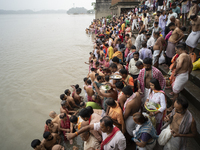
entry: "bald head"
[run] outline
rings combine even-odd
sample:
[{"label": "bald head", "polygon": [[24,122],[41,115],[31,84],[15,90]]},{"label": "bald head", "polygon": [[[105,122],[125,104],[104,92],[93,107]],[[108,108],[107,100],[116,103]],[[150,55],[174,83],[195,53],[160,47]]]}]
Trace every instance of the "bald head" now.
[{"label": "bald head", "polygon": [[176,20],[174,16],[171,16],[170,19],[171,22],[175,23]]},{"label": "bald head", "polygon": [[56,112],[54,111],[50,111],[49,116],[54,119],[56,116]]},{"label": "bald head", "polygon": [[53,150],[65,150],[65,148],[61,145],[57,144],[53,146],[52,149]]}]

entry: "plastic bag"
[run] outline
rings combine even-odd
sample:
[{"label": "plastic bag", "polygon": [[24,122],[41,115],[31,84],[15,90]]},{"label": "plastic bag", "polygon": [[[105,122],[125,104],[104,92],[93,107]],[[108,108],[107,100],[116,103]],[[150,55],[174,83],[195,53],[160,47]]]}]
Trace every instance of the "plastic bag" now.
[{"label": "plastic bag", "polygon": [[199,69],[200,69],[200,58],[195,62],[193,64],[193,70],[192,68],[193,71]]},{"label": "plastic bag", "polygon": [[158,140],[157,140],[159,144],[159,145],[163,146],[166,145],[166,144],[170,139],[172,136],[170,126],[169,124],[168,127],[163,130],[162,131],[159,136]]},{"label": "plastic bag", "polygon": [[193,52],[192,51],[189,55],[192,61],[193,64],[196,60],[196,56],[197,57],[195,53]]}]

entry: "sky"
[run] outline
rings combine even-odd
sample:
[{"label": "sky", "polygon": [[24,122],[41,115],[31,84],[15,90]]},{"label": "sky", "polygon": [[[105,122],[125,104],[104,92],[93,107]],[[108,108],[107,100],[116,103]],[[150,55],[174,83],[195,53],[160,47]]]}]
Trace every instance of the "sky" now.
[{"label": "sky", "polygon": [[78,7],[84,7],[87,9],[93,9],[93,6],[91,6],[91,3],[97,1],[95,0],[0,0],[0,9],[9,10],[21,10],[30,9],[35,11],[44,10],[55,10],[62,9],[67,10],[73,7],[73,6]]}]

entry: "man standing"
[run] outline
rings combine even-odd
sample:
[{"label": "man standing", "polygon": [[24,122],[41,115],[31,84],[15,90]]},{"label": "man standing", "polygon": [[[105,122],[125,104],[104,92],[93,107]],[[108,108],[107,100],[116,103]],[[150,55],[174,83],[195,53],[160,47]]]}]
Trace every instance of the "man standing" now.
[{"label": "man standing", "polygon": [[142,33],[138,35],[135,41],[136,51],[139,51],[142,45],[142,41],[143,42],[147,40],[146,38],[146,35],[147,31],[145,30],[141,32]]},{"label": "man standing", "polygon": [[147,46],[146,42],[143,42],[142,45],[142,49],[140,49],[139,53],[140,59],[144,60],[146,57],[152,58],[152,54],[151,50],[147,48]]},{"label": "man standing", "polygon": [[159,11],[163,9],[163,0],[157,0],[158,4],[158,10],[156,11]]},{"label": "man standing", "polygon": [[170,37],[168,41],[168,44],[166,50],[166,63],[169,67],[171,65],[171,61],[172,57],[176,54],[175,51],[175,46],[179,41],[183,39],[184,35],[181,29],[180,31],[180,28],[176,27],[174,23],[170,23],[169,26],[170,30],[172,30],[173,31],[171,36]]},{"label": "man standing", "polygon": [[[184,87],[187,81],[188,81],[189,75],[191,72],[193,68],[193,65],[190,57],[187,53],[186,55],[186,52],[184,48],[184,45],[182,44],[178,44],[176,47],[176,52],[179,56],[176,61],[175,68],[176,66],[176,68],[174,76],[176,76],[175,80],[173,84],[173,94],[174,92],[173,102],[175,101],[178,96],[178,94],[179,94],[181,90],[183,90]],[[171,110],[173,108],[173,104],[172,103],[172,107]],[[170,109],[169,110],[170,112]]]},{"label": "man standing", "polygon": [[200,22],[200,16],[196,15],[197,14],[193,14],[190,16],[191,22],[192,32],[190,33],[186,41],[186,45],[187,44],[189,48],[189,52],[193,52],[197,45],[200,37],[200,24],[199,26]]},{"label": "man standing", "polygon": [[169,8],[168,11],[169,13],[166,17],[167,25],[166,23],[165,31],[165,35],[167,35],[170,31],[168,26],[171,22],[170,18],[172,17],[170,16],[175,16],[173,17],[177,18],[177,14],[175,13],[173,13],[172,8]]},{"label": "man standing", "polygon": [[134,52],[136,51],[136,47],[133,45],[132,44],[131,49],[126,59],[126,63],[129,64],[130,61],[133,57]]},{"label": "man standing", "polygon": [[92,130],[101,130],[102,132],[102,138],[103,140],[101,144],[101,149],[107,150],[111,149],[116,150],[125,150],[126,148],[126,140],[124,136],[120,130],[116,127],[113,125],[113,121],[112,120],[109,116],[106,116],[102,118],[99,123],[95,123],[82,128],[77,132],[75,133],[70,133],[66,134],[67,138],[70,139],[74,138],[80,134],[87,131]]},{"label": "man standing", "polygon": [[149,89],[150,89],[150,80],[153,78],[157,79],[159,81],[161,88],[162,89],[164,90],[166,84],[165,79],[163,75],[160,70],[159,70],[156,68],[152,66],[152,59],[150,58],[145,58],[143,62],[144,64],[144,68],[141,70],[140,71],[138,78],[138,91],[142,96],[142,104],[144,104],[147,98]]},{"label": "man standing", "polygon": [[172,11],[177,14],[177,18],[179,19],[181,10],[180,9],[176,4],[177,3],[173,3],[172,6]]},{"label": "man standing", "polygon": [[154,46],[157,39],[159,38],[160,34],[159,32],[155,32],[154,31],[153,36],[150,37],[147,42],[147,48],[152,49],[153,49],[153,45]]},{"label": "man standing", "polygon": [[135,52],[133,55],[133,57],[130,61],[128,68],[129,73],[130,73],[134,80],[135,79],[138,77],[139,73],[140,70],[135,66],[136,62],[139,61],[143,62],[139,57],[139,52]]},{"label": "man standing", "polygon": [[159,136],[158,143],[163,136],[167,137],[165,136],[168,134],[172,135],[168,138],[170,139],[163,139],[167,142],[165,146],[164,145],[164,150],[167,150],[172,149],[170,150],[178,149],[182,149],[180,150],[186,149],[187,139],[187,138],[191,138],[196,136],[197,132],[196,123],[192,115],[187,108],[188,108],[188,102],[185,100],[178,98],[174,104],[174,108],[172,112],[167,116],[164,119],[165,122],[168,122],[162,127],[166,127],[166,129],[162,130],[161,134]]}]

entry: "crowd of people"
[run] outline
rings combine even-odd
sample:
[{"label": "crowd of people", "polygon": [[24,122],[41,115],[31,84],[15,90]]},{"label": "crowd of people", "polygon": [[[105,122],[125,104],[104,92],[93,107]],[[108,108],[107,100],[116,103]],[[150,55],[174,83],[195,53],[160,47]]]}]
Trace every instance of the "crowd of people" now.
[{"label": "crowd of people", "polygon": [[[200,17],[198,16],[199,8],[197,1],[193,0],[191,5],[190,1],[185,0],[172,2],[160,0],[154,3],[148,0],[138,7],[122,12],[120,16],[113,15],[111,19],[102,18],[93,20],[92,24],[86,29],[86,33],[94,35],[94,49],[89,54],[89,61],[84,63],[89,66],[89,70],[83,81],[84,98],[80,95],[82,91],[78,84],[70,87],[74,90],[67,89],[60,95],[61,103],[59,115],[54,111],[50,111],[49,115],[52,119],[46,120],[42,142],[38,139],[33,140],[31,144],[32,148],[36,150],[55,150],[66,149],[60,145],[61,139],[60,135],[64,135],[64,141],[73,144],[73,138],[80,136],[84,143],[84,150],[112,150],[125,150],[131,143],[135,143],[137,150],[153,150],[156,144],[162,146],[164,150],[186,149],[187,138],[195,137],[197,133],[196,124],[194,119],[188,109],[188,104],[187,100],[180,98],[179,93],[184,87],[193,68],[192,60],[185,47],[189,47],[189,53],[192,53],[198,42],[200,34]],[[172,105],[167,108],[167,104],[165,88],[172,88]],[[190,21],[192,30],[185,43],[183,42],[184,34],[186,28],[182,25],[186,25]],[[163,76],[162,72],[157,68],[161,64],[170,69],[169,74],[169,79]],[[137,30],[138,34],[134,43],[132,39],[132,33]],[[152,18],[152,11],[156,9],[156,16]],[[157,104],[156,110],[148,107]],[[166,80],[170,80],[170,85],[166,86]],[[79,148],[73,146],[74,150]],[[179,18],[182,18],[182,24]],[[187,8],[190,7],[190,12]]]}]

